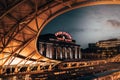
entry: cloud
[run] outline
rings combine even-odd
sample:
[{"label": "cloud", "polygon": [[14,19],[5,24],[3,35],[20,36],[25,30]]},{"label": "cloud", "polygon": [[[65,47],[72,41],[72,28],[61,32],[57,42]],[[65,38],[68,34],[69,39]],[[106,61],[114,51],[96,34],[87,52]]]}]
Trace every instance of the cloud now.
[{"label": "cloud", "polygon": [[86,30],[82,28],[73,27],[75,28],[69,28],[69,31],[72,32],[84,32]]},{"label": "cloud", "polygon": [[112,24],[112,27],[120,27],[120,21],[116,20],[107,20],[107,24],[108,22],[111,26]]}]

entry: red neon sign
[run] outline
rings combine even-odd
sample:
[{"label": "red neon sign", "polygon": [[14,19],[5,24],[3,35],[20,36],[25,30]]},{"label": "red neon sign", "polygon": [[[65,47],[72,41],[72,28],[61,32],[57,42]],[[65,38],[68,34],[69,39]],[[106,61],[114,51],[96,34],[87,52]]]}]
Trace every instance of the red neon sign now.
[{"label": "red neon sign", "polygon": [[66,32],[58,31],[60,32],[55,33],[55,37],[56,36],[58,40],[69,42],[73,41],[72,40],[72,39],[71,35]]}]

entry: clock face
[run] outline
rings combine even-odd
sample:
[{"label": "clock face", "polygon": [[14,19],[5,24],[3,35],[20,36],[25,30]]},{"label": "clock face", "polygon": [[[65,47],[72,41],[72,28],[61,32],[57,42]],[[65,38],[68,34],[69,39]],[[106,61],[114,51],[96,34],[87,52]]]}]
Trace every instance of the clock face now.
[{"label": "clock face", "polygon": [[71,41],[72,41],[72,39],[71,35],[66,32],[64,32],[60,31],[60,32],[55,33],[55,37],[56,36],[58,40]]}]

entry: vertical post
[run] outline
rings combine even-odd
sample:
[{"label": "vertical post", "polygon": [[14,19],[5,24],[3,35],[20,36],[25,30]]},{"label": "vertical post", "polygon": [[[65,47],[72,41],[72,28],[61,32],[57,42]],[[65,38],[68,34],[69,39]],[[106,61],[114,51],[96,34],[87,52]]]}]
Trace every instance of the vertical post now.
[{"label": "vertical post", "polygon": [[77,64],[76,67],[79,67],[79,63],[75,63]]},{"label": "vertical post", "polygon": [[52,65],[49,65],[49,70],[52,70]]},{"label": "vertical post", "polygon": [[29,75],[25,75],[25,80],[30,80],[30,75],[28,74]]},{"label": "vertical post", "polygon": [[15,71],[13,72],[17,73],[18,71],[18,67],[15,67]]},{"label": "vertical post", "polygon": [[71,63],[68,63],[68,68],[72,67],[71,66]]},{"label": "vertical post", "polygon": [[37,70],[38,71],[40,71],[40,65],[38,65]]},{"label": "vertical post", "polygon": [[0,73],[1,75],[3,72],[3,68],[1,66]]},{"label": "vertical post", "polygon": [[11,80],[17,80],[17,76],[13,76],[13,79]]},{"label": "vertical post", "polygon": [[30,70],[30,66],[27,67],[27,72],[31,71]]}]

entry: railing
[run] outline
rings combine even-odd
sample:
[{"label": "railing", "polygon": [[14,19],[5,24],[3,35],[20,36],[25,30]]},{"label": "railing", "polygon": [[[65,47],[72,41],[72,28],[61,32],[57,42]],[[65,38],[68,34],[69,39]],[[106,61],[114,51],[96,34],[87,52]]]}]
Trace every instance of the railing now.
[{"label": "railing", "polygon": [[21,74],[29,74],[38,73],[42,73],[46,71],[51,71],[55,69],[57,66],[57,69],[62,69],[60,70],[69,69],[75,68],[86,67],[98,65],[105,64],[111,62],[120,62],[120,55],[116,56],[114,58],[103,60],[95,60],[91,61],[93,60],[89,61],[74,61],[76,62],[72,61],[73,62],[69,61],[63,62],[57,65],[51,64],[53,63],[45,65],[44,66],[39,64],[30,65],[30,64],[24,65],[14,66],[16,65],[4,66],[0,69],[0,77],[11,76],[13,76]]}]

